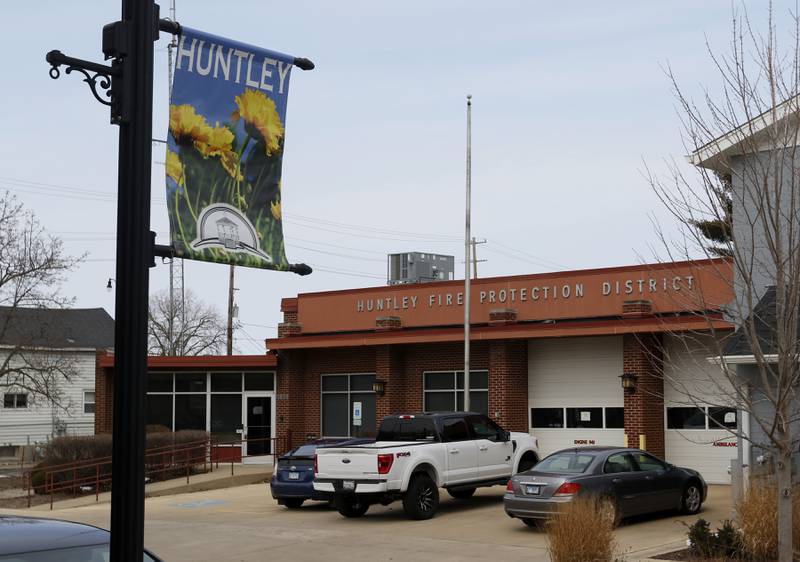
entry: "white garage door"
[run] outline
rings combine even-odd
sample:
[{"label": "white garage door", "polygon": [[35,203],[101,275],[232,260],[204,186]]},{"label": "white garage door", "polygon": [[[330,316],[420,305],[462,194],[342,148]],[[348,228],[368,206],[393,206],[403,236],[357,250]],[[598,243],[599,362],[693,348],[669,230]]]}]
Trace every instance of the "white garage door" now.
[{"label": "white garage door", "polygon": [[665,404],[665,451],[667,461],[679,466],[689,467],[699,471],[709,483],[730,484],[728,470],[731,460],[737,457],[736,437],[731,433],[737,428],[737,411],[729,406],[732,402],[731,392],[718,367],[707,361],[707,357],[714,355],[711,340],[699,341],[694,336],[691,340],[678,337],[665,338],[664,384]]},{"label": "white garage door", "polygon": [[563,448],[590,445],[607,445],[622,446],[624,442],[623,417],[624,399],[619,377],[623,370],[623,357],[622,338],[617,336],[540,339],[529,341],[528,356],[529,422],[531,431],[539,440],[541,453],[545,455]]}]

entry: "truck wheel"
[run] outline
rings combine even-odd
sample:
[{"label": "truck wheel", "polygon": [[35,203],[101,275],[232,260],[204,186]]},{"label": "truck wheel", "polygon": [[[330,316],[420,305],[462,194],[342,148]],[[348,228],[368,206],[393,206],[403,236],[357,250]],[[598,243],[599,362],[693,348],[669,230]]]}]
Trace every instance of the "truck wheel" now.
[{"label": "truck wheel", "polygon": [[439,507],[439,497],[438,488],[435,482],[426,474],[419,474],[412,479],[407,491],[403,498],[403,505],[405,513],[412,519],[419,520],[431,519]]},{"label": "truck wheel", "polygon": [[304,502],[304,499],[294,498],[287,498],[283,500],[284,506],[290,509],[297,509],[301,507]]},{"label": "truck wheel", "polygon": [[359,500],[356,496],[348,495],[337,495],[334,500],[334,504],[340,514],[345,517],[350,518],[354,518],[363,516],[369,508],[369,504],[362,500]]},{"label": "truck wheel", "polygon": [[448,489],[448,494],[452,497],[456,499],[468,499],[472,497],[477,490],[474,488],[468,488],[466,489],[462,489],[452,490]]}]

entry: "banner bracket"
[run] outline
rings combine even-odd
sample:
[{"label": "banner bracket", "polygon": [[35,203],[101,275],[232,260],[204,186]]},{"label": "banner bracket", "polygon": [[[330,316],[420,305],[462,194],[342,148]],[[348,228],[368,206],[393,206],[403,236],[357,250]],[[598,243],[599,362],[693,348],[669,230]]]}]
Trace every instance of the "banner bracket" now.
[{"label": "banner bracket", "polygon": [[70,74],[75,70],[84,76],[83,82],[87,83],[95,99],[105,105],[111,107],[111,122],[117,124],[123,120],[119,111],[117,89],[114,84],[115,79],[120,79],[122,75],[121,69],[116,64],[109,66],[68,56],[57,50],[52,50],[46,54],[46,60],[51,66],[49,74],[52,79],[58,79],[61,74],[60,69],[62,65],[66,66],[65,73]]}]

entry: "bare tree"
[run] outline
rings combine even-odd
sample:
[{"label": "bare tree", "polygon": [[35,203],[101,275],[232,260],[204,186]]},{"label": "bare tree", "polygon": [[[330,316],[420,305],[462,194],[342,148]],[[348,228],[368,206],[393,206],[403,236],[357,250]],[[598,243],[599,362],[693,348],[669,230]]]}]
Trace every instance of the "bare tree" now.
[{"label": "bare tree", "polygon": [[191,355],[209,355],[221,353],[226,344],[227,327],[224,320],[216,308],[201,301],[190,291],[185,292],[185,302],[181,312],[170,297],[169,291],[163,291],[151,297],[149,309],[149,327],[148,334],[150,354],[164,356]]},{"label": "bare tree", "polygon": [[0,194],[0,388],[17,390],[29,394],[33,401],[42,397],[55,406],[65,408],[60,390],[63,382],[68,381],[74,374],[73,361],[68,354],[53,353],[41,348],[48,326],[31,326],[24,310],[31,308],[58,308],[68,305],[71,301],[60,294],[59,289],[66,273],[74,268],[80,259],[65,254],[61,240],[46,233],[32,213],[26,210],[9,192]]},{"label": "bare tree", "polygon": [[[798,328],[800,301],[800,165],[798,146],[800,121],[800,24],[795,14],[780,21],[790,22],[791,45],[785,50],[779,49],[778,34],[770,5],[767,29],[759,33],[745,12],[733,15],[730,53],[718,54],[707,47],[720,79],[719,89],[705,91],[703,102],[697,105],[680,86],[671,68],[668,72],[681,110],[686,144],[696,175],[687,173],[676,162],[670,162],[668,178],[649,176],[651,185],[680,228],[678,239],[658,230],[670,259],[690,259],[726,256],[716,262],[720,278],[729,283],[731,301],[722,311],[738,331],[728,340],[717,333],[719,315],[704,313],[714,339],[698,334],[676,334],[689,349],[704,345],[708,356],[714,356],[719,366],[714,392],[749,416],[752,431],[733,430],[740,439],[750,440],[774,460],[774,475],[778,489],[779,561],[792,561],[792,481],[792,456],[796,453],[800,437],[800,384]],[[691,403],[702,404],[708,399],[700,390],[677,380],[670,381]],[[710,310],[710,306],[695,306],[695,310]]]}]

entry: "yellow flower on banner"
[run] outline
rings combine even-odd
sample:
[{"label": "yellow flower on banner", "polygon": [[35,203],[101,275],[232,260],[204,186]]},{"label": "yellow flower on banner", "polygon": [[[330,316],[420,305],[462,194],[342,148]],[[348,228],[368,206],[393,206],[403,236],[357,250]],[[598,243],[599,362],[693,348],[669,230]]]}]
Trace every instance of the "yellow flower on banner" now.
[{"label": "yellow flower on banner", "polygon": [[196,148],[206,157],[213,156],[218,156],[226,152],[232,152],[232,143],[234,139],[233,133],[227,127],[220,127],[217,122],[217,126],[210,130],[206,141],[195,141]]},{"label": "yellow flower on banner", "polygon": [[263,92],[247,88],[243,93],[235,98],[238,109],[233,115],[234,121],[241,117],[245,122],[245,128],[251,136],[263,139],[266,147],[266,154],[271,155],[280,148],[280,141],[285,133],[274,101],[266,96]]},{"label": "yellow flower on banner", "polygon": [[177,153],[167,149],[166,160],[166,175],[171,178],[179,185],[184,185],[184,174],[183,165]]},{"label": "yellow flower on banner", "polygon": [[194,107],[188,104],[181,105],[171,105],[170,110],[169,129],[177,143],[191,142],[190,141],[203,143],[208,142],[213,129],[207,124],[203,116],[197,114]]},{"label": "yellow flower on banner", "polygon": [[240,171],[238,154],[231,150],[228,151],[222,152],[220,156],[220,161],[223,167],[231,177],[238,181],[243,181],[243,176]]},{"label": "yellow flower on banner", "polygon": [[279,202],[271,202],[270,204],[271,210],[273,217],[277,220],[281,220],[281,203]]}]

